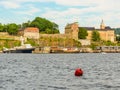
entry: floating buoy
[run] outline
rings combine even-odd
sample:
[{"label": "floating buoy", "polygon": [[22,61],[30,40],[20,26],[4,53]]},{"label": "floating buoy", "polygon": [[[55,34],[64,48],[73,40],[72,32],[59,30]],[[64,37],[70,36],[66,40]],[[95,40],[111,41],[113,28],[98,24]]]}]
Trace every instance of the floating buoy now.
[{"label": "floating buoy", "polygon": [[83,72],[81,68],[77,68],[75,71],[75,76],[82,76],[83,74]]}]

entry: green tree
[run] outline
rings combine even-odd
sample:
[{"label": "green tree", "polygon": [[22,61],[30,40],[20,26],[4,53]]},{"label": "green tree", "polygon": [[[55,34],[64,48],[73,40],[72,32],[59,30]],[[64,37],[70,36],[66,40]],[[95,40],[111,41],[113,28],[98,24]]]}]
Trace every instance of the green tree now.
[{"label": "green tree", "polygon": [[79,28],[78,37],[80,39],[86,39],[86,37],[88,34],[86,29],[81,27]]},{"label": "green tree", "polygon": [[116,44],[108,40],[109,41],[104,41],[104,45],[109,46],[115,46]]},{"label": "green tree", "polygon": [[23,29],[27,27],[35,27],[39,28],[40,32],[41,33],[45,33],[50,34],[59,33],[58,25],[55,23],[48,20],[44,18],[38,17],[36,17],[32,22],[30,21],[17,25],[14,23],[3,25],[0,23],[0,32],[8,32],[8,33],[13,35],[17,34],[18,30],[19,29]]},{"label": "green tree", "polygon": [[8,26],[4,24],[3,32],[7,32]]},{"label": "green tree", "polygon": [[114,28],[115,34],[118,35],[120,34],[120,28]]},{"label": "green tree", "polygon": [[[46,33],[46,30],[48,30],[48,29],[53,32],[52,33],[59,33],[58,26],[56,23],[52,22],[44,18],[41,18],[41,17],[37,17],[33,20],[30,25],[31,27],[36,27],[39,28],[40,31],[41,32],[43,33],[43,32]],[[50,33],[51,33],[51,32]]]},{"label": "green tree", "polygon": [[27,21],[29,22],[22,23],[21,28],[23,28],[23,29],[30,26],[31,22],[32,21]]},{"label": "green tree", "polygon": [[14,23],[10,24],[7,25],[8,29],[7,30],[10,35],[14,35],[17,34],[18,30],[18,28],[19,26]]},{"label": "green tree", "polygon": [[52,29],[51,31],[48,27],[45,31],[46,34],[51,34],[52,33]]},{"label": "green tree", "polygon": [[100,35],[98,31],[96,30],[95,29],[92,33],[92,40],[95,41],[100,41]]},{"label": "green tree", "polygon": [[0,22],[0,32],[3,32],[4,31],[4,27]]},{"label": "green tree", "polygon": [[98,43],[91,43],[90,48],[92,48],[92,50],[95,50],[98,45],[96,44]]},{"label": "green tree", "polygon": [[52,28],[53,26],[52,31],[53,35],[55,33],[60,33],[58,27],[59,27],[56,23],[52,22],[52,26],[53,24]]}]

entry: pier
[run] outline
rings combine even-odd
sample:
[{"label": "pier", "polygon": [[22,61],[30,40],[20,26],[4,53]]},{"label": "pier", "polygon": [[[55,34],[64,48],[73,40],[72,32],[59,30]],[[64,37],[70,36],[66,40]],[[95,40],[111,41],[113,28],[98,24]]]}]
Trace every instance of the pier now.
[{"label": "pier", "polygon": [[97,52],[101,52],[114,53],[120,53],[120,46],[98,46],[96,49]]}]

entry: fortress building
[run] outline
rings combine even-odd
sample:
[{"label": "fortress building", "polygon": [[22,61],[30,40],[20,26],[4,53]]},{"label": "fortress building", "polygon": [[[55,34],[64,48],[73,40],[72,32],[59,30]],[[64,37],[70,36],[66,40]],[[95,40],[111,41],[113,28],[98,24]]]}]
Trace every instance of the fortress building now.
[{"label": "fortress building", "polygon": [[[48,37],[63,38],[71,38],[77,40],[78,40],[78,36],[79,28],[80,28],[77,22],[72,23],[68,24],[65,26],[65,33],[63,34],[39,34],[39,29],[31,27],[25,29],[24,32],[23,36],[29,38],[33,38],[37,39],[41,37]],[[88,34],[87,39],[90,40],[92,39],[92,32],[95,30],[97,30],[99,32],[101,40],[114,42],[115,40],[115,36],[114,31],[111,27],[107,26],[105,26],[103,19],[100,25],[100,29],[94,29],[96,28],[94,27],[82,27],[85,28],[87,30]]]},{"label": "fortress building", "polygon": [[[105,26],[103,19],[100,25],[100,29],[95,29],[95,27],[82,27],[85,28],[87,30],[88,34],[87,39],[90,40],[92,39],[92,34],[93,30],[97,30],[99,32],[101,40],[114,42],[115,40],[115,35],[114,31],[111,27],[107,26]],[[68,36],[76,40],[78,40],[78,32],[80,27],[79,27],[78,23],[74,22],[76,23],[67,24],[65,28],[65,34],[66,34],[70,35]]]},{"label": "fortress building", "polygon": [[75,23],[68,24],[66,25],[65,30],[65,34],[67,34],[72,38],[76,40],[78,40],[78,35],[79,27],[77,22],[73,22]]},{"label": "fortress building", "polygon": [[96,29],[93,27],[83,27],[87,29],[88,34],[87,39],[90,40],[91,40],[92,36],[92,32],[93,30],[97,30],[99,32],[101,40],[114,42],[115,40],[115,35],[114,31],[111,27],[107,26],[105,26],[104,21],[103,23],[103,19],[100,25],[100,29]]}]

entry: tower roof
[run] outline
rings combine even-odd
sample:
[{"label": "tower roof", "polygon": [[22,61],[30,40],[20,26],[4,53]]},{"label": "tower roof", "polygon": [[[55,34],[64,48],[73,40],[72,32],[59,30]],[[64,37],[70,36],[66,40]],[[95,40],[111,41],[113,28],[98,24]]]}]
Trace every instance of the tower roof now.
[{"label": "tower roof", "polygon": [[103,20],[103,18],[100,26],[100,29],[105,29],[105,25]]},{"label": "tower roof", "polygon": [[102,18],[101,25],[104,25],[105,26],[103,19]]}]

